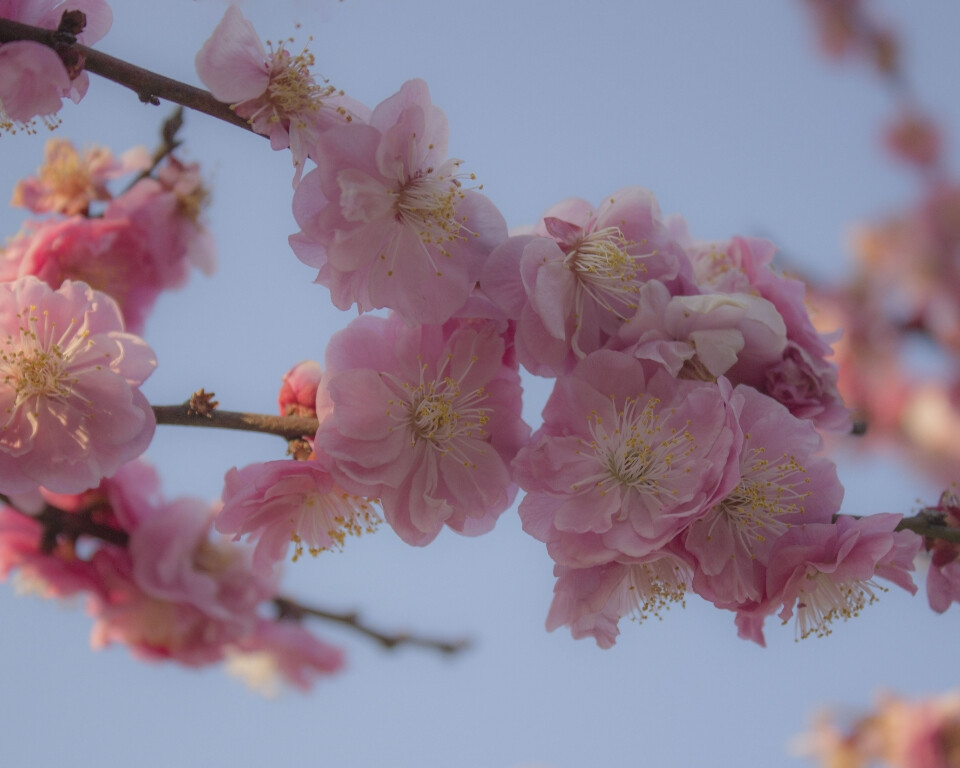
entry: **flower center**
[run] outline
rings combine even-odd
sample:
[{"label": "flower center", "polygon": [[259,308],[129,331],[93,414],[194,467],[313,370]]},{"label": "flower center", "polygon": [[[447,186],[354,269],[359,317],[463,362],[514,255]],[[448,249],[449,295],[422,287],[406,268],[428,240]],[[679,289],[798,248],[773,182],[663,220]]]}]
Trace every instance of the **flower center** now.
[{"label": "flower center", "polygon": [[[4,348],[0,348],[0,381],[14,388],[16,395],[14,410],[26,402],[40,397],[62,399],[68,399],[73,393],[73,386],[78,380],[69,369],[70,359],[80,349],[93,343],[87,339],[88,331],[75,335],[76,320],[72,319],[67,332],[61,339],[54,339],[55,323],[49,322],[48,311],[36,314],[36,307],[32,306],[27,313],[18,313],[21,323],[19,341],[8,334]],[[64,340],[69,341],[64,348]]]},{"label": "flower center", "polygon": [[661,558],[651,562],[628,566],[627,589],[624,603],[625,613],[629,613],[636,622],[643,622],[651,616],[661,619],[661,612],[667,609],[673,604],[679,604],[684,608],[687,583],[686,573],[670,558]]},{"label": "flower center", "polygon": [[637,308],[636,297],[640,287],[636,279],[638,273],[645,272],[646,267],[627,251],[631,243],[626,240],[618,227],[607,227],[587,234],[570,250],[565,253],[564,265],[576,275],[580,289],[596,303],[624,320]]},{"label": "flower center", "polygon": [[364,533],[374,533],[382,521],[370,500],[335,489],[331,494],[311,493],[304,497],[300,515],[297,520],[293,520],[294,528],[291,539],[294,544],[293,563],[302,557],[305,546],[312,557],[332,548],[342,551],[347,536],[358,537]]},{"label": "flower center", "polygon": [[291,39],[280,43],[276,51],[271,50],[271,57],[269,63],[269,75],[270,79],[267,91],[267,97],[273,107],[274,115],[271,120],[276,122],[289,117],[294,113],[317,112],[323,105],[323,100],[335,94],[343,95],[325,80],[318,84],[309,69],[315,64],[315,57],[306,48],[294,57],[284,48],[285,42],[293,42]]},{"label": "flower center", "polygon": [[449,454],[467,467],[476,467],[468,456],[479,448],[486,437],[485,426],[489,420],[488,409],[480,405],[488,396],[483,387],[467,392],[462,389],[461,382],[477,359],[473,358],[458,380],[446,374],[453,356],[448,354],[438,366],[437,375],[432,379],[428,378],[428,365],[421,362],[419,382],[415,386],[384,373],[384,380],[389,383],[399,397],[388,400],[388,413],[409,430],[411,447],[423,442],[442,454]]},{"label": "flower center", "polygon": [[444,247],[448,242],[464,239],[464,233],[473,234],[465,227],[466,217],[458,216],[457,205],[464,197],[462,179],[475,180],[475,175],[458,173],[462,160],[448,159],[438,168],[429,167],[416,173],[392,193],[395,197],[394,208],[396,220],[400,223],[415,229],[418,237],[424,244],[437,246],[443,255],[450,256]]},{"label": "flower center", "polygon": [[741,479],[737,487],[717,506],[720,513],[714,523],[721,518],[729,525],[740,547],[751,553],[754,544],[765,542],[767,534],[779,538],[791,525],[783,522],[778,518],[789,514],[804,513],[802,501],[813,493],[809,489],[810,481],[805,469],[796,458],[785,454],[775,463],[765,458],[765,448],[745,447],[744,454],[751,458],[741,461]]},{"label": "flower center", "polygon": [[885,588],[869,580],[863,581],[856,580],[838,583],[832,580],[830,576],[812,568],[806,575],[797,602],[796,630],[800,639],[805,639],[812,634],[818,637],[824,637],[832,633],[831,623],[839,618],[845,621],[858,615],[866,605],[874,603],[878,598],[874,591],[885,592]]},{"label": "flower center", "polygon": [[604,423],[603,417],[594,412],[588,417],[588,427],[593,440],[588,444],[597,457],[601,468],[598,474],[588,479],[601,488],[601,495],[605,495],[611,487],[618,486],[635,490],[643,494],[658,497],[663,493],[672,494],[677,492],[669,487],[675,463],[692,454],[696,447],[696,441],[688,429],[689,421],[682,431],[666,424],[674,410],[661,411],[659,398],[651,397],[642,402],[639,398],[627,398],[622,409],[618,410],[612,424]]}]

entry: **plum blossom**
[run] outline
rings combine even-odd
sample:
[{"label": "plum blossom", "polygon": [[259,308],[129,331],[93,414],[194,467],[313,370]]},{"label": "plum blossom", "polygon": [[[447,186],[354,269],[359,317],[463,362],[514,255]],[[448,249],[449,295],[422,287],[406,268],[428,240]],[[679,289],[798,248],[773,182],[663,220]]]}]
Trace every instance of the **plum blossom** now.
[{"label": "plum blossom", "polygon": [[840,515],[835,523],[816,523],[793,527],[776,541],[770,552],[763,600],[738,610],[737,623],[742,636],[764,645],[762,629],[764,616],[779,609],[778,616],[785,623],[795,617],[797,638],[832,634],[831,624],[838,619],[847,620],[858,615],[865,606],[878,600],[877,593],[886,589],[874,581],[875,576],[890,581],[913,594],[917,589],[908,572],[914,569],[913,561],[922,544],[921,537],[909,531],[894,531],[903,516],[883,513],[858,519]]},{"label": "plum blossom", "polygon": [[506,346],[499,323],[487,320],[453,320],[442,326],[409,327],[395,314],[387,318],[362,316],[333,337],[327,350],[325,383],[318,397],[318,413],[332,403],[332,411],[323,418],[315,439],[316,455],[346,492],[380,500],[385,518],[405,542],[423,546],[434,539],[444,525],[467,536],[488,532],[512,501],[517,490],[508,465],[530,432],[521,418],[521,387],[516,367],[505,363]]},{"label": "plum blossom", "polygon": [[145,450],[156,428],[152,408],[138,388],[157,365],[153,352],[139,337],[126,333],[115,301],[79,282],[66,281],[56,292],[33,276],[0,285],[0,405],[7,415],[0,429],[0,492],[25,493],[41,485],[57,493],[77,493],[93,487]]},{"label": "plum blossom", "polygon": [[26,207],[34,213],[56,212],[68,215],[86,213],[92,201],[109,201],[113,197],[106,185],[107,181],[135,171],[141,171],[150,167],[151,159],[146,147],[138,147],[127,151],[119,158],[115,158],[108,148],[97,146],[88,147],[81,156],[70,141],[63,139],[51,139],[46,143],[43,164],[38,170],[37,175],[20,180],[14,189],[11,205]]},{"label": "plum blossom", "polygon": [[577,360],[604,346],[639,309],[641,287],[647,280],[658,280],[682,292],[690,286],[690,268],[684,253],[662,221],[656,199],[648,190],[632,186],[609,195],[596,210],[584,200],[568,199],[549,209],[532,234],[513,237],[494,250],[485,264],[481,279],[481,289],[517,323],[517,344],[521,364],[536,374],[551,376],[570,371]]},{"label": "plum blossom", "polygon": [[477,190],[462,186],[467,176],[459,170],[462,161],[446,157],[449,130],[445,114],[431,102],[427,84],[414,79],[374,109],[368,124],[353,123],[329,129],[320,136],[315,150],[318,167],[306,175],[294,194],[293,211],[301,231],[290,237],[290,246],[303,262],[320,270],[315,281],[330,288],[333,305],[346,310],[355,304],[361,312],[376,308],[392,308],[410,323],[442,324],[458,311],[472,293],[487,255],[507,236],[505,220],[493,204]]},{"label": "plum blossom", "polygon": [[613,562],[586,568],[572,568],[559,564],[554,567],[554,574],[558,577],[554,590],[555,594],[546,622],[547,631],[552,631],[561,626],[569,626],[573,638],[593,637],[600,648],[609,648],[613,646],[619,633],[618,622],[624,616],[630,616],[641,622],[652,616],[659,618],[661,613],[674,604],[682,604],[691,578],[690,569],[683,559],[665,550],[628,563]]},{"label": "plum blossom", "polygon": [[280,691],[280,683],[287,683],[304,692],[309,691],[317,678],[330,675],[340,671],[344,665],[344,655],[341,650],[315,637],[296,621],[286,620],[275,621],[259,620],[252,632],[227,649],[226,662],[227,670],[245,681],[249,687],[268,697],[276,696]]},{"label": "plum blossom", "polygon": [[309,69],[315,64],[314,56],[305,49],[294,57],[286,48],[286,40],[267,52],[251,24],[235,5],[230,5],[220,23],[195,57],[195,65],[200,78],[218,100],[229,103],[237,114],[249,122],[254,131],[268,137],[274,150],[290,148],[296,170],[294,186],[299,183],[306,160],[321,133],[327,128],[357,119],[364,120],[370,115],[368,109],[322,79],[319,83]]},{"label": "plum blossom", "polygon": [[342,549],[346,536],[374,532],[381,521],[371,501],[345,492],[337,486],[329,473],[313,462],[283,460],[250,465],[241,469],[233,468],[226,473],[222,508],[216,519],[216,529],[222,533],[233,534],[236,542],[244,533],[257,542],[254,557],[258,566],[268,568],[283,559],[290,544],[294,544],[294,561],[301,556],[305,548],[313,555],[328,549]]},{"label": "plum blossom", "polygon": [[[0,44],[0,129],[15,131],[18,127],[34,133],[35,118],[39,117],[47,127],[54,128],[58,122],[52,117],[59,110],[65,96],[79,103],[90,83],[82,61],[74,50],[68,49],[63,56],[43,44],[31,41],[13,41]],[[59,0],[0,0],[0,17],[50,30],[63,29],[75,34],[78,42],[89,46],[103,37],[112,25],[112,13],[105,0],[72,0],[68,4]],[[64,19],[67,10],[71,14]]]},{"label": "plum blossom", "polygon": [[683,534],[683,546],[695,564],[692,589],[703,597],[725,607],[760,600],[765,592],[763,580],[771,549],[776,541],[793,526],[811,523],[829,523],[840,507],[844,492],[832,462],[816,454],[822,447],[822,440],[811,422],[793,417],[785,407],[750,387],[741,385],[735,389],[732,400],[739,413],[739,424],[744,436],[740,459],[740,478],[736,487],[706,514],[692,523]]},{"label": "plum blossom", "polygon": [[524,530],[547,544],[548,551],[559,564],[581,567],[646,556],[657,551],[726,496],[738,484],[738,452],[742,439],[729,398],[730,386],[722,378],[718,384],[678,380],[661,370],[649,376],[640,361],[620,352],[601,350],[583,359],[569,376],[559,378],[543,412],[544,424],[513,462],[519,483],[527,493],[519,508]]}]

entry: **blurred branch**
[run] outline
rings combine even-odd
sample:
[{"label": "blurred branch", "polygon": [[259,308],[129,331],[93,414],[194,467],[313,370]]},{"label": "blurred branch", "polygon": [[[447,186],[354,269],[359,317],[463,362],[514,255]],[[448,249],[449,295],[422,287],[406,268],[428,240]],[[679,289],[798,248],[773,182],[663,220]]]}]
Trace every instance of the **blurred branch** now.
[{"label": "blurred branch", "polygon": [[[960,544],[960,528],[949,526],[944,515],[935,508],[924,508],[912,516],[903,518],[894,530],[898,531],[909,530],[927,539],[944,541],[955,544]],[[857,515],[835,515],[834,520],[841,516],[850,517],[854,519],[861,519],[865,516]]]},{"label": "blurred branch", "polygon": [[62,56],[66,52],[83,60],[83,69],[115,82],[134,91],[141,102],[158,105],[162,99],[190,108],[247,130],[252,130],[248,122],[234,113],[227,104],[218,101],[207,91],[155,73],[77,43],[75,37],[67,33],[35,27],[10,20],[0,18],[0,43],[22,40],[37,42],[53,49]]},{"label": "blurred branch", "polygon": [[391,650],[402,645],[411,645],[438,651],[445,654],[454,654],[469,648],[471,642],[466,639],[451,641],[438,640],[405,633],[388,635],[366,626],[356,612],[337,613],[302,605],[290,599],[279,596],[272,600],[278,612],[278,619],[299,620],[307,616],[342,624],[376,641],[384,648]]},{"label": "blurred branch", "polygon": [[[404,645],[415,646],[451,655],[467,649],[470,645],[469,640],[440,640],[407,633],[386,634],[367,626],[356,612],[339,613],[312,606],[304,605],[292,599],[279,595],[272,598],[279,620],[301,620],[308,617],[339,623],[377,642],[385,649],[393,649]],[[78,512],[68,512],[48,504],[38,513],[30,514],[16,508],[7,496],[0,494],[0,502],[41,524],[42,530],[39,547],[42,552],[52,555],[60,538],[65,537],[72,546],[81,535],[87,535],[113,545],[123,548],[129,544],[129,534],[124,530],[95,522],[93,518],[98,511],[104,511],[99,506]]]}]

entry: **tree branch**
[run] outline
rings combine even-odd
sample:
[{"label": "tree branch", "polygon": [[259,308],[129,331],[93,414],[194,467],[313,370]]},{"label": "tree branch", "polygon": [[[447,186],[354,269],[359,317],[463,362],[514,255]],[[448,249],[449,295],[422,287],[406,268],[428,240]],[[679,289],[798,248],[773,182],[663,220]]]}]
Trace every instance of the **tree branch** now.
[{"label": "tree branch", "polygon": [[78,43],[73,36],[62,32],[35,27],[10,20],[0,18],[0,43],[22,40],[37,42],[53,49],[60,54],[67,49],[84,59],[84,69],[133,90],[142,102],[158,105],[162,99],[190,108],[252,132],[249,122],[235,114],[227,104],[217,101],[209,92],[147,70]]},{"label": "tree branch", "polygon": [[364,624],[356,612],[337,613],[302,605],[288,598],[277,596],[273,601],[278,613],[278,618],[298,620],[308,616],[342,624],[374,640],[386,649],[391,650],[402,645],[410,645],[426,648],[448,654],[454,654],[469,648],[471,642],[466,639],[451,641],[436,640],[406,633],[389,635],[373,629]]},{"label": "tree branch", "polygon": [[[407,633],[387,634],[367,626],[356,612],[339,613],[312,606],[303,605],[292,599],[278,594],[272,601],[277,611],[278,620],[301,620],[308,617],[339,623],[377,642],[386,649],[393,649],[403,645],[415,646],[451,655],[466,649],[471,645],[469,640],[440,640]],[[129,534],[125,531],[95,522],[94,517],[99,507],[79,512],[68,512],[47,504],[39,513],[29,514],[16,508],[5,495],[0,494],[0,502],[41,524],[42,530],[39,548],[43,553],[52,554],[60,537],[64,536],[72,545],[82,535],[87,535],[107,543],[123,548],[129,544]]]},{"label": "tree branch", "polygon": [[308,417],[278,416],[216,410],[217,403],[212,401],[213,393],[207,393],[201,388],[188,401],[180,405],[166,406],[152,406],[158,424],[216,428],[258,432],[277,435],[289,441],[296,440],[316,433],[319,423],[317,419]]}]

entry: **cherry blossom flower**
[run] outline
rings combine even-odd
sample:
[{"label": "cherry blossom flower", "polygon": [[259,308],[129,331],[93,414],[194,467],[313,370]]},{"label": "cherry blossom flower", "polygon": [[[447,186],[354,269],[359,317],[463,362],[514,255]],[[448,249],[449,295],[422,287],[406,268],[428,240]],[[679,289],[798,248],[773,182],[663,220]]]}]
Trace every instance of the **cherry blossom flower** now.
[{"label": "cherry blossom flower", "polygon": [[838,619],[847,620],[858,615],[865,606],[878,600],[877,593],[886,590],[873,580],[878,577],[891,581],[913,594],[917,589],[908,572],[914,569],[913,560],[922,544],[921,537],[909,531],[893,532],[903,516],[891,514],[877,514],[858,519],[840,515],[835,523],[817,523],[793,527],[781,536],[771,549],[766,576],[765,596],[760,603],[746,606],[738,611],[737,622],[741,636],[763,644],[762,624],[764,616],[779,609],[778,617],[785,622],[795,617],[797,638],[832,634],[831,624]]},{"label": "cherry blossom flower", "polygon": [[293,211],[301,232],[290,237],[290,245],[301,261],[320,270],[315,281],[330,288],[333,304],[344,310],[356,304],[360,312],[376,308],[392,308],[411,323],[442,324],[458,311],[472,293],[487,255],[507,237],[505,220],[493,204],[475,189],[465,189],[462,182],[468,177],[459,170],[462,161],[446,157],[449,130],[445,114],[431,102],[428,88],[421,79],[406,82],[399,92],[376,107],[367,124],[354,123],[325,131],[317,142],[316,168],[306,175],[294,194]]},{"label": "cherry blossom flower", "polygon": [[833,337],[821,335],[814,326],[805,303],[805,285],[800,281],[777,274],[770,265],[777,248],[768,241],[753,238],[735,237],[726,243],[687,243],[687,249],[693,263],[697,284],[706,292],[756,294],[773,304],[785,323],[787,342],[781,360],[765,367],[740,365],[728,373],[731,380],[753,386],[783,402],[796,416],[810,419],[821,429],[847,433],[851,427],[849,414],[837,390],[837,365],[826,360],[832,353],[830,342]]},{"label": "cherry blossom flower", "polygon": [[532,234],[513,237],[495,250],[485,264],[481,279],[481,289],[517,323],[517,343],[521,364],[536,374],[552,376],[569,371],[578,359],[602,347],[638,309],[640,288],[646,280],[657,279],[672,288],[687,290],[691,270],[684,253],[662,221],[656,200],[650,191],[636,186],[613,193],[596,210],[584,200],[568,199],[549,209]]},{"label": "cherry blossom flower", "polygon": [[[78,103],[85,94],[89,83],[88,74],[82,69],[82,61],[65,60],[51,48],[33,41],[13,41],[0,44],[0,129],[15,131],[18,127],[34,133],[35,117],[52,129],[58,123],[50,117],[59,111],[64,96]],[[51,30],[60,28],[65,11],[77,12],[71,31],[79,27],[76,35],[78,42],[89,46],[103,37],[112,25],[112,12],[104,0],[72,0],[68,4],[59,0],[0,0],[0,17]]]},{"label": "cherry blossom flower", "polygon": [[146,320],[163,286],[154,256],[143,231],[128,218],[71,216],[65,219],[52,218],[37,222],[28,222],[21,233],[0,250],[0,277],[10,280],[31,275],[38,277],[55,290],[66,280],[82,281],[94,289],[107,294],[116,301],[123,315],[125,328],[134,333],[142,332]]},{"label": "cherry blossom flower", "polygon": [[601,350],[586,357],[569,376],[559,378],[543,412],[544,424],[513,462],[519,483],[527,493],[519,508],[524,530],[547,544],[548,552],[560,564],[581,567],[645,556],[657,551],[734,489],[738,481],[738,450],[742,440],[729,399],[730,385],[721,378],[720,385],[675,379],[662,369],[649,376],[640,361],[620,352]]},{"label": "cherry blossom flower", "polygon": [[165,289],[179,288],[186,283],[192,266],[206,275],[212,274],[216,267],[216,245],[204,223],[203,212],[209,201],[209,191],[203,181],[197,163],[184,163],[174,156],[168,156],[166,163],[159,170],[157,176],[141,179],[129,190],[109,203],[104,214],[105,219],[128,219],[139,229],[156,274],[155,282]]},{"label": "cherry blossom flower", "polygon": [[0,492],[21,494],[42,485],[55,493],[77,493],[92,487],[144,451],[152,438],[156,423],[151,407],[138,388],[157,365],[152,350],[138,337],[125,333],[115,301],[79,282],[66,281],[56,292],[33,276],[0,285],[0,405],[7,415],[0,431]]},{"label": "cherry blossom flower", "polygon": [[342,549],[346,536],[373,532],[380,523],[379,515],[369,500],[346,493],[336,485],[329,473],[311,461],[283,460],[250,465],[241,469],[233,468],[226,473],[222,508],[216,519],[216,529],[222,533],[233,534],[236,542],[244,533],[257,542],[254,558],[257,565],[268,568],[282,560],[291,542],[295,545],[294,560],[298,559],[305,547],[313,555],[327,549]]},{"label": "cherry blossom flower", "polygon": [[683,535],[683,545],[696,564],[692,588],[704,598],[727,608],[763,598],[765,571],[760,567],[768,564],[771,547],[790,527],[812,523],[829,523],[840,507],[844,492],[832,462],[815,454],[822,448],[822,440],[811,422],[793,417],[784,406],[751,388],[742,385],[735,388],[732,400],[739,413],[739,425],[745,437],[740,455],[740,479],[736,487],[704,516],[693,522]]},{"label": "cherry blossom flower", "polygon": [[218,100],[231,104],[235,112],[250,123],[254,131],[268,137],[274,150],[290,148],[296,170],[294,186],[299,183],[306,160],[321,133],[329,127],[368,117],[369,110],[323,80],[318,82],[310,70],[316,60],[306,49],[294,57],[285,47],[287,40],[267,52],[251,24],[235,5],[230,5],[221,21],[196,56],[195,65],[200,78]]},{"label": "cherry blossom flower", "polygon": [[318,413],[330,402],[334,407],[321,423],[314,442],[317,454],[339,486],[351,494],[380,499],[386,520],[407,544],[425,545],[434,539],[444,525],[469,536],[489,531],[517,493],[508,465],[530,432],[521,419],[521,387],[516,367],[504,363],[506,348],[499,323],[487,320],[453,320],[443,326],[407,327],[397,314],[387,318],[362,316],[332,338],[326,354],[327,377],[318,399]]},{"label": "cherry blossom flower", "polygon": [[666,551],[661,551],[631,563],[614,562],[587,568],[572,568],[557,564],[553,572],[557,578],[554,597],[546,622],[547,631],[552,631],[561,626],[569,626],[573,638],[593,637],[600,648],[612,648],[619,633],[618,624],[620,617],[629,616],[641,622],[652,616],[659,618],[661,613],[673,604],[682,604],[689,585],[691,574],[688,566],[682,559]]},{"label": "cherry blossom flower", "polygon": [[109,201],[112,196],[106,185],[108,180],[151,167],[151,158],[145,147],[138,147],[127,151],[118,160],[107,148],[98,146],[88,147],[81,156],[70,141],[63,139],[51,139],[46,143],[43,164],[35,176],[20,180],[14,189],[11,204],[27,208],[35,213],[57,212],[67,215],[86,213],[92,201]]},{"label": "cherry blossom flower", "polygon": [[252,632],[227,649],[226,662],[227,670],[242,679],[253,689],[269,697],[276,696],[280,691],[280,683],[287,683],[304,692],[309,691],[316,679],[340,672],[344,665],[344,655],[341,650],[315,637],[297,622],[286,620],[277,621],[259,620]]}]

